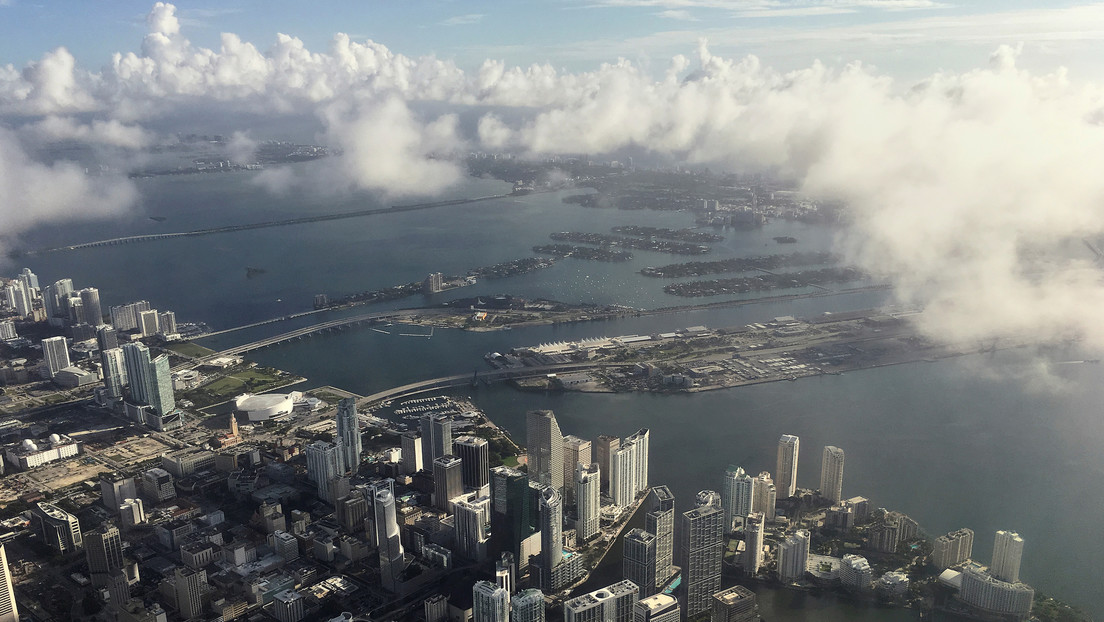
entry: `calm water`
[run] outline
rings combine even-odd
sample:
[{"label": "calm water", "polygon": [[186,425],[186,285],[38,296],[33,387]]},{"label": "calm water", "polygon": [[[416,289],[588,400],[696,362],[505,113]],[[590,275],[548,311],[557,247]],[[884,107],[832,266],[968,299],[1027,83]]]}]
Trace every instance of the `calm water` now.
[{"label": "calm water", "polygon": [[[876,504],[908,513],[933,535],[966,526],[976,531],[974,558],[988,561],[995,529],[1017,529],[1026,541],[1021,576],[1036,588],[1104,614],[1104,583],[1096,563],[1104,557],[1104,539],[1095,537],[1104,521],[1104,427],[1099,414],[1104,392],[1099,365],[1059,365],[1059,388],[1040,391],[1029,374],[1033,352],[1016,352],[928,364],[916,364],[689,396],[530,394],[499,387],[478,389],[471,397],[517,438],[524,438],[524,413],[531,408],[554,408],[564,432],[590,438],[602,433],[624,435],[644,426],[652,429],[652,480],[670,485],[683,506],[698,489],[720,486],[720,475],[730,462],[755,472],[774,469],[774,444],[782,432],[801,436],[800,485],[817,486],[821,446],[834,443],[847,451],[845,494],[869,496]],[[557,230],[605,231],[617,224],[692,227],[688,213],[600,211],[562,204],[554,193],[435,210],[38,256],[26,260],[45,283],[68,276],[79,286],[98,286],[105,306],[145,298],[159,308],[176,310],[179,321],[202,320],[219,329],[309,309],[314,293],[337,295],[419,280],[432,270],[453,273],[523,256]],[[483,368],[483,352],[553,340],[671,330],[688,325],[731,326],[787,314],[811,316],[821,312],[869,308],[885,302],[885,293],[865,294],[597,323],[484,333],[438,330],[431,341],[361,330],[286,344],[258,352],[253,358],[309,377],[313,385],[334,384],[362,394],[419,379]],[[28,246],[45,246],[156,231],[175,231],[419,201],[386,201],[366,195],[338,199],[306,196],[272,197],[252,185],[250,173],[141,180],[145,200],[136,215],[118,221],[42,229],[29,236]],[[549,269],[518,278],[485,282],[435,299],[501,292],[571,301],[614,302],[649,308],[687,302],[662,293],[663,282],[635,274],[640,267],[681,261],[670,255],[636,252],[632,263],[612,264],[566,260]],[[713,257],[827,249],[835,234],[829,230],[783,222],[756,231],[728,232]],[[907,612],[870,609],[773,591],[762,596],[768,620],[906,620]],[[282,324],[208,340],[213,347],[244,342],[294,326]],[[471,179],[455,196],[484,196],[505,190],[499,182]],[[796,236],[799,245],[776,246],[772,236]],[[246,280],[245,266],[265,268],[265,275]],[[1056,353],[1058,360],[1085,358],[1084,353]],[[425,301],[413,297],[391,306],[415,306]]]}]

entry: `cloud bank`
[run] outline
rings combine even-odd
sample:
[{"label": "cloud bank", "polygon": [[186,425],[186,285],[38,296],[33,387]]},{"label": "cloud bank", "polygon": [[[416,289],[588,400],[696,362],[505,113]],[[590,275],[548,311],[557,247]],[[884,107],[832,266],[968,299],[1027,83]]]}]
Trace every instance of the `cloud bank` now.
[{"label": "cloud bank", "polygon": [[[314,114],[323,124],[325,142],[341,150],[325,186],[400,195],[445,189],[461,177],[463,170],[445,156],[468,149],[510,150],[526,153],[607,153],[630,147],[702,164],[771,171],[796,180],[813,196],[846,202],[853,221],[840,249],[863,268],[893,281],[900,302],[925,306],[925,328],[939,339],[983,341],[1007,334],[1052,339],[1079,336],[1100,347],[1104,337],[1095,309],[1104,302],[1102,277],[1079,240],[1104,235],[1104,179],[1093,170],[1104,158],[1102,89],[1072,82],[1063,69],[1039,76],[1016,67],[1016,48],[1002,46],[984,66],[968,73],[938,73],[915,85],[902,85],[858,63],[835,70],[815,62],[803,70],[778,73],[752,56],[735,60],[712,55],[703,42],[693,59],[678,55],[658,78],[634,63],[617,59],[588,72],[568,73],[544,64],[518,68],[492,59],[470,72],[437,57],[407,58],[374,41],[356,42],[338,33],[325,53],[308,50],[300,40],[282,33],[265,52],[232,34],[223,34],[218,51],[194,46],[183,35],[173,5],[158,3],[151,12],[140,53],[118,53],[100,73],[80,69],[63,47],[22,69],[0,67],[0,114],[40,117],[32,131],[136,147],[149,140],[140,125],[179,108],[217,104],[260,114]],[[58,175],[78,184],[71,168],[36,165],[0,133],[1,179]],[[417,114],[428,101],[431,109],[489,107],[513,109],[510,115],[482,112],[474,129],[465,135],[455,114]],[[104,212],[126,204],[129,192],[125,184],[96,188]],[[45,205],[28,207],[48,217],[64,209],[65,193]],[[271,187],[285,188],[302,180],[266,171]],[[99,119],[85,126],[69,120],[79,113]],[[238,141],[245,152],[252,143],[243,135]],[[908,2],[879,4],[903,8]]]}]

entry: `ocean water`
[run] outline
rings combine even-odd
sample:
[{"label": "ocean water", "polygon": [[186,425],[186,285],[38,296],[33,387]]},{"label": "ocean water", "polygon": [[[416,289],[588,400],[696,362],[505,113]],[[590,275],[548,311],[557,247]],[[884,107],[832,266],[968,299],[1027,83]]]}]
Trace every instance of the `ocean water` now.
[{"label": "ocean water", "polygon": [[[874,504],[908,513],[932,536],[965,526],[975,530],[974,559],[988,561],[996,529],[1014,529],[1026,539],[1021,576],[1040,590],[1104,615],[1104,580],[1098,570],[1104,541],[1096,536],[1104,519],[1103,385],[1098,364],[1052,366],[1048,383],[1039,381],[1037,361],[1099,358],[1091,353],[1023,350],[690,395],[522,393],[502,386],[478,388],[470,396],[516,438],[524,439],[524,413],[531,408],[555,409],[563,432],[588,437],[652,429],[652,481],[670,485],[683,508],[698,489],[719,487],[724,467],[737,463],[749,471],[774,470],[775,442],[783,432],[802,437],[799,485],[817,486],[821,446],[832,443],[846,450],[844,494],[868,496]],[[27,264],[47,283],[68,276],[78,286],[98,286],[105,306],[146,298],[157,308],[175,310],[179,321],[205,321],[217,330],[309,309],[315,293],[338,295],[419,280],[432,270],[458,275],[470,268],[526,256],[554,230],[606,231],[614,225],[693,226],[692,215],[680,212],[594,210],[561,203],[561,192],[382,216],[39,255],[6,266],[10,274]],[[484,334],[440,329],[428,340],[356,330],[280,345],[254,353],[252,359],[309,377],[311,385],[334,384],[361,394],[421,379],[485,369],[483,353],[549,341],[663,331],[692,325],[733,326],[783,315],[814,316],[824,312],[871,308],[890,301],[886,291],[602,322],[526,328]],[[427,198],[386,199],[365,194],[336,197],[298,195],[272,196],[254,184],[251,172],[138,180],[144,199],[136,212],[117,220],[43,228],[25,236],[26,247],[54,246],[131,234],[186,230],[414,202]],[[618,265],[565,259],[550,269],[433,296],[428,302],[498,292],[576,302],[617,303],[652,308],[703,301],[664,295],[663,281],[637,275],[639,268],[690,259],[637,251],[633,261]],[[730,231],[708,259],[829,248],[840,231],[797,223],[775,222],[760,230]],[[826,619],[904,620],[909,612],[865,609],[773,592],[763,597],[771,620]],[[294,328],[297,323],[283,323],[207,339],[210,347],[225,347]],[[458,198],[508,192],[501,182],[472,179],[451,193]],[[348,312],[426,304],[416,297]],[[776,245],[772,236],[798,237],[797,245]],[[246,266],[266,269],[266,274],[246,279]],[[344,312],[316,315],[318,322]]]}]

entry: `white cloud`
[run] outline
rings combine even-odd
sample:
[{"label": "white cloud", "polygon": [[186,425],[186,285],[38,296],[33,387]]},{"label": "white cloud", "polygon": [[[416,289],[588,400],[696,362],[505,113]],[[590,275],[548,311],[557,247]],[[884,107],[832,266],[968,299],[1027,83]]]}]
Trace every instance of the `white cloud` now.
[{"label": "white cloud", "polygon": [[442,25],[448,26],[469,25],[479,23],[482,21],[485,16],[484,14],[465,14],[451,17],[441,22]]},{"label": "white cloud", "polygon": [[654,14],[662,18],[683,21],[700,21],[687,10],[662,10]]},{"label": "white cloud", "polygon": [[47,223],[97,218],[123,213],[135,204],[138,194],[133,185],[126,179],[112,176],[89,176],[78,166],[72,163],[62,162],[50,166],[34,161],[21,146],[18,138],[13,132],[0,128],[0,206],[0,250],[16,241],[18,236],[34,226]]}]

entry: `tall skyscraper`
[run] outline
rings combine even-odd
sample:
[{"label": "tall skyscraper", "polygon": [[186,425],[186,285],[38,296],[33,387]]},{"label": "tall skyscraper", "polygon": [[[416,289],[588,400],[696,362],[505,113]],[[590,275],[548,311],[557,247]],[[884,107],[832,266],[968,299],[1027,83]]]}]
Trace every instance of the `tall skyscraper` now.
[{"label": "tall skyscraper", "polygon": [[511,611],[510,618],[511,622],[545,622],[545,602],[543,593],[539,590],[530,588],[522,591],[511,598],[510,607]]},{"label": "tall skyscraper", "polygon": [[66,317],[67,311],[65,304],[70,294],[74,289],[73,284],[71,279],[62,279],[46,287],[43,293],[43,304],[52,325],[58,326],[63,325],[64,321],[62,318]]},{"label": "tall skyscraper", "polygon": [[[139,327],[139,314],[143,311],[147,311],[151,309],[148,301],[139,301],[132,303],[111,307],[110,311],[111,319],[111,323],[116,330],[122,332],[137,330]],[[72,285],[70,281],[69,286],[69,291],[72,291]]]},{"label": "tall skyscraper", "polygon": [[551,410],[532,410],[527,413],[527,439],[528,479],[544,486],[550,486],[561,492],[564,485],[563,473],[563,437],[554,414]]},{"label": "tall skyscraper", "polygon": [[682,549],[680,558],[686,597],[686,617],[692,617],[710,610],[712,595],[720,590],[723,548],[723,511],[720,505],[720,495],[713,491],[706,490],[698,493],[695,508],[681,514]]},{"label": "tall skyscraper", "polygon": [[775,485],[769,473],[764,471],[759,474],[753,482],[753,496],[752,511],[762,513],[767,520],[775,518],[775,511],[777,500],[777,494]]},{"label": "tall skyscraper", "polygon": [[433,477],[435,489],[434,496],[434,503],[436,507],[444,511],[450,511],[450,500],[463,494],[462,463],[459,458],[451,454],[447,454],[438,458],[433,461]]},{"label": "tall skyscraper", "polygon": [[336,422],[337,433],[336,440],[340,450],[342,473],[349,473],[356,474],[359,468],[362,452],[362,442],[355,398],[347,397],[340,401],[337,409]]},{"label": "tall skyscraper", "polygon": [[392,592],[396,591],[398,579],[405,568],[405,559],[404,552],[401,542],[394,497],[392,490],[385,488],[380,488],[374,495],[374,514],[382,583],[384,588]]},{"label": "tall skyscraper", "polygon": [[566,506],[576,506],[575,487],[576,466],[580,464],[587,465],[591,463],[591,441],[580,438],[572,435],[564,436],[563,448],[564,464],[564,500]]},{"label": "tall skyscraper", "polygon": [[776,484],[778,494],[783,498],[791,498],[797,491],[797,475],[799,451],[799,439],[796,435],[781,435],[778,445],[777,454]]},{"label": "tall skyscraper", "polygon": [[156,413],[162,417],[174,411],[176,407],[175,398],[172,386],[171,369],[168,355],[162,354],[151,360],[150,375],[151,384],[149,393],[150,397],[149,405],[153,407]]},{"label": "tall skyscraper", "polygon": [[425,464],[423,460],[423,445],[421,437],[417,434],[413,432],[407,432],[402,435],[401,440],[401,462],[400,471],[404,474],[412,474],[425,469]]},{"label": "tall skyscraper", "polygon": [[563,561],[562,512],[562,498],[559,492],[551,486],[546,486],[541,492],[539,503],[540,511],[541,551],[541,588],[550,590],[552,582],[553,570]]},{"label": "tall skyscraper", "polygon": [[60,370],[70,366],[67,341],[65,337],[59,336],[44,339],[41,343],[44,360],[50,379],[54,378]]},{"label": "tall skyscraper", "polygon": [[753,479],[744,472],[743,468],[730,465],[725,473],[722,490],[722,506],[724,510],[724,525],[726,532],[732,530],[735,518],[744,518],[751,512],[753,495]]},{"label": "tall skyscraper", "polygon": [[0,541],[0,622],[18,622],[19,616],[11,575],[4,544]]},{"label": "tall skyscraper", "polygon": [[646,502],[648,510],[645,516],[645,530],[656,536],[656,568],[657,584],[663,584],[673,574],[674,534],[675,513],[674,506],[674,497],[667,486],[657,486],[650,490]]},{"label": "tall skyscraper", "polygon": [[529,490],[529,480],[524,472],[505,466],[500,466],[491,469],[492,517],[492,537],[495,542],[494,551],[499,552],[510,552],[517,561],[519,570],[528,566],[528,560],[522,556],[521,543],[537,531],[539,523],[539,509]]},{"label": "tall skyscraper", "polygon": [[1019,572],[1024,542],[1017,532],[1000,530],[996,532],[990,574],[997,579],[1011,583],[1017,583],[1019,579]]},{"label": "tall skyscraper", "polygon": [[601,473],[601,487],[603,492],[608,492],[610,484],[611,460],[612,455],[620,446],[620,438],[614,436],[604,435],[600,435],[596,439],[592,447],[595,461],[598,462]]},{"label": "tall skyscraper", "polygon": [[152,309],[137,312],[138,326],[142,337],[155,336],[159,331],[159,315],[157,309]]},{"label": "tall skyscraper", "polygon": [[647,489],[648,484],[649,452],[649,439],[650,433],[648,429],[642,429],[624,440],[618,449],[614,450],[610,458],[611,463],[610,494],[615,504],[621,506],[628,506],[633,503],[637,494]]},{"label": "tall skyscraper", "polygon": [[150,353],[148,348],[143,343],[126,343],[121,348],[123,352],[130,397],[133,402],[139,404],[150,404],[152,390],[151,386],[153,382]]},{"label": "tall skyscraper", "polygon": [[597,463],[584,464],[578,462],[573,478],[576,501],[576,537],[578,542],[585,542],[597,534],[600,528],[600,471]]},{"label": "tall skyscraper", "polygon": [[628,622],[633,619],[633,612],[636,604],[639,599],[639,589],[634,583],[626,580],[569,600],[564,603],[564,616],[565,622]]},{"label": "tall skyscraper", "polygon": [[33,309],[33,299],[31,294],[21,281],[16,280],[9,283],[6,289],[6,294],[10,305],[16,312],[19,316],[24,317],[30,316]]},{"label": "tall skyscraper", "polygon": [[146,520],[143,501],[139,498],[124,498],[117,509],[120,515],[120,522],[124,529],[131,528],[137,525],[144,524]]},{"label": "tall skyscraper", "polygon": [[30,268],[24,268],[20,273],[18,279],[28,291],[40,290],[40,283],[36,274],[32,272]]},{"label": "tall skyscraper", "polygon": [[186,620],[199,617],[203,612],[203,596],[207,583],[205,571],[178,567],[175,571],[173,578],[173,584],[177,602],[177,607],[181,617]]},{"label": "tall skyscraper", "polygon": [[82,303],[84,311],[84,319],[86,323],[94,327],[104,325],[103,314],[98,288],[89,287],[81,290],[79,293]]},{"label": "tall skyscraper", "polygon": [[448,416],[435,416],[429,415],[421,419],[421,430],[423,447],[422,451],[423,463],[430,466],[434,460],[442,456],[451,454],[453,445],[452,422]]},{"label": "tall skyscraper", "polygon": [[97,343],[100,350],[102,351],[119,347],[118,336],[116,331],[112,326],[104,324],[97,329]]},{"label": "tall skyscraper", "polygon": [[489,483],[490,472],[489,459],[489,442],[485,439],[473,436],[460,436],[453,441],[453,453],[460,458],[462,466],[462,481],[464,487],[478,490]]},{"label": "tall skyscraper", "polygon": [[109,397],[118,399],[123,397],[127,379],[125,361],[122,349],[118,348],[100,350],[100,355],[103,377],[106,393]]},{"label": "tall skyscraper", "polygon": [[830,446],[825,446],[823,451],[820,488],[821,496],[831,501],[835,504],[839,504],[842,499],[842,492],[844,461],[844,451],[838,447]]},{"label": "tall skyscraper", "polygon": [[974,534],[972,530],[963,528],[936,538],[933,544],[932,561],[933,565],[940,571],[965,561],[971,557]]},{"label": "tall skyscraper", "polygon": [[491,513],[491,501],[489,497],[476,497],[471,499],[465,498],[457,499],[454,504],[454,515],[455,537],[457,545],[457,553],[470,560],[480,562],[487,558],[487,550]]},{"label": "tall skyscraper", "polygon": [[102,477],[100,481],[102,500],[104,506],[111,511],[115,511],[124,500],[128,498],[132,498],[137,496],[137,491],[135,481],[133,477],[122,477],[117,474],[113,476],[108,476]]},{"label": "tall skyscraper", "polygon": [[165,335],[173,335],[177,333],[176,317],[174,311],[166,311],[158,313],[158,329],[160,334]]},{"label": "tall skyscraper", "polygon": [[759,622],[760,618],[756,595],[749,589],[743,586],[737,585],[714,594],[712,598],[712,613],[710,622]]},{"label": "tall skyscraper", "polygon": [[656,549],[656,536],[640,528],[636,528],[629,531],[623,538],[623,578],[631,581],[639,587],[641,596],[649,596],[657,592],[657,578]]},{"label": "tall skyscraper", "polygon": [[504,551],[496,563],[496,584],[504,589],[512,595],[517,592],[516,565],[513,554]]},{"label": "tall skyscraper", "polygon": [[760,512],[752,512],[747,518],[744,529],[745,539],[745,550],[741,561],[745,574],[755,577],[763,563],[763,552],[765,525],[765,515]]},{"label": "tall skyscraper", "polygon": [[476,581],[472,588],[473,596],[472,622],[510,622],[510,595],[506,590],[488,581]]},{"label": "tall skyscraper", "polygon": [[801,529],[786,537],[779,545],[778,562],[778,574],[781,581],[790,582],[801,579],[807,570],[809,553],[810,535],[807,530]]},{"label": "tall skyscraper", "polygon": [[83,535],[84,546],[87,558],[88,568],[94,579],[97,574],[108,574],[115,570],[123,568],[124,562],[121,535],[117,527],[109,522],[105,522],[98,528]]},{"label": "tall skyscraper", "polygon": [[318,440],[311,443],[305,448],[304,453],[306,457],[308,478],[316,484],[318,497],[331,502],[337,499],[330,499],[331,493],[330,482],[342,474],[342,461],[339,447],[333,443]]},{"label": "tall skyscraper", "polygon": [[43,535],[44,541],[52,548],[61,553],[66,553],[76,549],[83,548],[83,541],[81,529],[77,517],[49,503],[40,502],[32,510],[32,518]]}]

